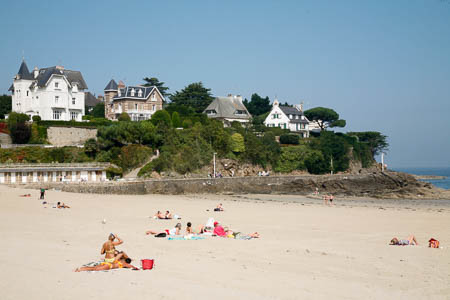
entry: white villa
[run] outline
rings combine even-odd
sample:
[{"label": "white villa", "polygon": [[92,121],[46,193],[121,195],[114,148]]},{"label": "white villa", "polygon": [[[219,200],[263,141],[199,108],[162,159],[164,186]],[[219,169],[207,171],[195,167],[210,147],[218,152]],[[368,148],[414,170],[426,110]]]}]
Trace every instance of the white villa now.
[{"label": "white villa", "polygon": [[88,89],[80,71],[65,70],[63,66],[57,66],[39,69],[37,67],[30,73],[24,60],[9,90],[12,94],[12,111],[29,115],[30,118],[36,115],[41,117],[42,120],[62,120],[67,121],[72,120],[81,121],[85,111],[85,95],[84,91]]},{"label": "white villa", "polygon": [[283,106],[279,104],[278,100],[275,99],[273,104],[272,109],[267,117],[264,122],[264,125],[268,127],[279,127],[284,129],[288,129],[293,132],[299,133],[301,137],[305,138],[309,137],[310,128],[309,127],[309,120],[304,116],[303,111],[302,105],[292,107],[288,106]]}]

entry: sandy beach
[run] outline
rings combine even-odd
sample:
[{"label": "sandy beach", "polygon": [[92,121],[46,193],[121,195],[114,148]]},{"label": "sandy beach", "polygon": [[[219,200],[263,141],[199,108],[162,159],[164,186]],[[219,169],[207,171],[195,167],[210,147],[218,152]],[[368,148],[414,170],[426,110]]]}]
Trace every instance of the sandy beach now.
[{"label": "sandy beach", "polygon": [[[248,299],[450,299],[450,201],[337,199],[334,207],[324,206],[321,200],[289,195],[245,195],[241,196],[197,195],[176,196],[154,195],[130,196],[65,193],[51,190],[47,192],[47,201],[55,203],[61,200],[72,207],[68,209],[44,208],[36,190],[16,189],[0,186],[0,231],[1,235],[0,262],[3,268],[0,283],[3,299]],[[234,230],[248,233],[256,231],[262,235],[260,239],[242,240],[209,237],[203,240],[167,240],[144,235],[147,229],[162,230],[174,227],[176,220],[155,220],[150,217],[158,210],[168,210],[182,216],[183,231],[188,220],[196,227],[212,217]],[[155,258],[155,269],[148,271],[115,270],[104,272],[72,272],[78,266],[101,259],[100,248],[110,232],[118,234],[125,242],[116,248],[127,252],[139,267],[141,258]],[[421,245],[401,247],[387,245],[393,236],[405,238],[414,233]],[[432,237],[438,239],[444,249],[429,249],[426,241]],[[218,202],[224,203],[225,212],[212,212]],[[30,192],[32,197],[19,197]]]}]

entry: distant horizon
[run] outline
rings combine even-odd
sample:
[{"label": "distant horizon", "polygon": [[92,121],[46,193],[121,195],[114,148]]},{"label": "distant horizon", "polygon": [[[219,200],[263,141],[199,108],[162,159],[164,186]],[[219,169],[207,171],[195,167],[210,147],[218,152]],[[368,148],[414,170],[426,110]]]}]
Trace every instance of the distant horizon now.
[{"label": "distant horizon", "polygon": [[[47,7],[36,1],[7,1],[0,12],[0,32],[5,42],[0,51],[0,94],[10,94],[8,90],[24,56],[30,71],[36,66],[43,67],[58,65],[81,72],[91,92],[96,95],[103,95],[103,89],[111,79],[122,80],[128,85],[142,84],[144,77],[156,77],[170,88],[171,93],[178,91],[191,83],[201,81],[216,96],[239,94],[248,99],[254,93],[291,104],[304,103],[305,109],[320,106],[333,108],[348,124],[341,131],[378,131],[388,136],[390,146],[386,156],[387,165],[450,166],[450,141],[441,131],[450,128],[450,54],[450,1],[432,0],[427,1],[411,0],[361,2],[356,0],[334,1],[242,1],[232,0],[224,2],[200,0],[194,2],[176,1],[130,1],[126,3],[110,0],[106,9],[103,2],[79,1],[75,10],[73,4],[61,2]],[[59,27],[55,20],[64,20]]]}]

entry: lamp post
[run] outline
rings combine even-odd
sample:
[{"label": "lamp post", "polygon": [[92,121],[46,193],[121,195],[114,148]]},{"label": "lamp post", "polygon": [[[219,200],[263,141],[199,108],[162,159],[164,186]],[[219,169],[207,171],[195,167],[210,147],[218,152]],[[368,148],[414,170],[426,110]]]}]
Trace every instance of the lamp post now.
[{"label": "lamp post", "polygon": [[384,172],[384,152],[381,153],[381,158],[382,172]]},{"label": "lamp post", "polygon": [[213,156],[213,171],[214,169],[213,177],[216,178],[216,160],[215,158],[216,154],[214,151]]}]

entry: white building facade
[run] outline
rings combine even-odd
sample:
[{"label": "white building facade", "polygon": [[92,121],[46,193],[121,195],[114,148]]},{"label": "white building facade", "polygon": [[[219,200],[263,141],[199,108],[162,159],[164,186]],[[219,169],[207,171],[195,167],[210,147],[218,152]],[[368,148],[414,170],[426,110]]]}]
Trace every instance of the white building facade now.
[{"label": "white building facade", "polygon": [[80,72],[78,71],[66,70],[60,66],[38,69],[36,68],[30,73],[25,62],[23,61],[10,89],[12,96],[12,111],[14,112],[27,114],[31,117],[36,116],[40,116],[42,120],[55,120],[68,121],[70,120],[81,121],[85,111],[85,95],[84,91],[87,90],[87,86]]},{"label": "white building facade", "polygon": [[288,106],[281,106],[276,99],[273,104],[272,109],[269,114],[264,121],[264,125],[268,127],[279,127],[283,129],[288,129],[293,132],[297,133],[304,138],[310,137],[309,136],[310,131],[309,126],[309,121],[303,113],[302,105],[292,107]]}]

